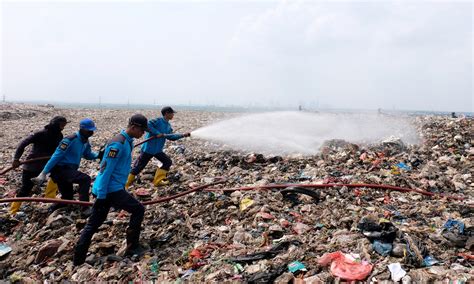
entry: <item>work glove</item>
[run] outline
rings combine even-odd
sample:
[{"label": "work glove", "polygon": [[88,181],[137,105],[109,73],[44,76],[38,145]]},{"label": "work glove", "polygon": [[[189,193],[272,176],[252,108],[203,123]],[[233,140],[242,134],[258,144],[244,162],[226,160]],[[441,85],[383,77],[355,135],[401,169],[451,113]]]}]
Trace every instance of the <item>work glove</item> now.
[{"label": "work glove", "polygon": [[13,168],[17,168],[21,165],[19,160],[13,160],[12,165]]},{"label": "work glove", "polygon": [[94,204],[93,207],[97,209],[103,209],[107,207],[108,205],[108,201],[105,199],[96,199]]},{"label": "work glove", "polygon": [[47,178],[46,173],[42,172],[36,177],[31,179],[32,182],[37,185],[40,185],[44,183],[46,179]]},{"label": "work glove", "polygon": [[185,133],[184,132],[183,137],[190,137],[191,135],[191,133],[189,132]]}]

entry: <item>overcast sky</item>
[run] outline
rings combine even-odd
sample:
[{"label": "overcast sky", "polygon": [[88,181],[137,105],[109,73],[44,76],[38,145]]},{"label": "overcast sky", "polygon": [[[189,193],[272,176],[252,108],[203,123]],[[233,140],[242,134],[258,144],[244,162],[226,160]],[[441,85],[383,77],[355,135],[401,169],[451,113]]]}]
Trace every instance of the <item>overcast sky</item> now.
[{"label": "overcast sky", "polygon": [[125,2],[35,2],[1,1],[1,70],[0,93],[6,95],[7,100],[39,100],[96,103],[100,95],[102,103],[129,103],[244,105],[329,107],[340,108],[474,111],[473,86],[473,4],[469,2],[294,2]]}]

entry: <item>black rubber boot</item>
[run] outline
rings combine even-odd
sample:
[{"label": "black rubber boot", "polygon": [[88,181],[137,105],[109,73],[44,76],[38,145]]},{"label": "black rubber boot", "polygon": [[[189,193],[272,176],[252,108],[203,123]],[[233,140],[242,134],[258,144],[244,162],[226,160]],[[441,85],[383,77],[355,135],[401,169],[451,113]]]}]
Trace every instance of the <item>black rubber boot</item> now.
[{"label": "black rubber boot", "polygon": [[85,261],[89,247],[90,244],[78,244],[75,248],[73,259],[73,265],[76,266],[82,265]]},{"label": "black rubber boot", "polygon": [[138,245],[131,247],[130,248],[127,244],[127,248],[125,252],[125,256],[129,256],[130,257],[135,255],[139,257],[141,257],[145,254],[146,250],[142,245],[138,244]]},{"label": "black rubber boot", "polygon": [[125,256],[129,256],[138,255],[139,257],[143,255],[145,251],[144,249],[139,243],[140,230],[128,228],[126,234],[127,232],[127,238],[126,236],[127,243],[127,247],[125,252]]}]

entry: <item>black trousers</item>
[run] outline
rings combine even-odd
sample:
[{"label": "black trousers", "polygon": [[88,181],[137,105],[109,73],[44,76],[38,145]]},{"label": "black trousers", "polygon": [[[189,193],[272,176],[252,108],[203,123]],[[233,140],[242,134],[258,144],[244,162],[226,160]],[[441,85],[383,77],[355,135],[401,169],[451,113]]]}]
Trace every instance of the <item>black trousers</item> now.
[{"label": "black trousers", "polygon": [[127,247],[132,248],[138,245],[142,222],[144,217],[144,206],[126,191],[124,190],[119,190],[119,191],[108,193],[106,197],[106,206],[98,207],[94,204],[91,215],[88,220],[88,222],[82,232],[79,240],[76,246],[74,259],[80,262],[79,260],[84,260],[85,258],[93,236],[106,219],[109,211],[111,207],[124,210],[131,213],[129,224],[127,231]]},{"label": "black trousers", "polygon": [[170,168],[172,164],[172,160],[163,152],[158,153],[154,155],[148,153],[142,152],[141,152],[139,156],[134,162],[133,166],[131,170],[131,174],[136,175],[138,175],[146,166],[150,160],[150,159],[154,157],[160,161],[163,165],[162,165],[161,169],[168,171],[169,171]]},{"label": "black trousers", "polygon": [[16,196],[19,197],[28,197],[31,195],[31,191],[34,186],[34,183],[30,179],[36,177],[41,173],[41,169],[40,171],[35,171],[23,170],[22,175],[22,184],[18,191],[17,192]]},{"label": "black trousers", "polygon": [[51,177],[53,181],[57,183],[59,191],[61,194],[61,198],[64,199],[72,200],[74,195],[73,184],[79,184],[79,201],[89,201],[89,192],[91,184],[91,180],[90,176],[79,171],[77,169],[66,166],[55,166],[51,172]]}]

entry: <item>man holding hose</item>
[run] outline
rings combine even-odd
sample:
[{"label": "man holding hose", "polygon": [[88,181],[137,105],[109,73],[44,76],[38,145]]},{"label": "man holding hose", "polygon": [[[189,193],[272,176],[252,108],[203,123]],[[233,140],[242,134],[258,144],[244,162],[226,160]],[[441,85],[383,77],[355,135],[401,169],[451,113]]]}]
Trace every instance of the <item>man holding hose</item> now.
[{"label": "man holding hose", "polygon": [[139,157],[135,161],[130,173],[125,187],[127,188],[135,181],[136,177],[146,166],[152,157],[157,158],[162,164],[161,168],[157,169],[154,177],[153,184],[157,186],[169,185],[169,181],[165,178],[172,164],[172,160],[163,151],[166,139],[174,141],[190,136],[190,133],[178,134],[173,134],[173,130],[169,121],[173,119],[175,111],[170,107],[168,106],[161,109],[162,117],[153,119],[148,122],[148,132],[145,139],[155,136],[156,138],[149,141],[143,144]]},{"label": "man holding hose", "polygon": [[[38,176],[31,180],[37,184],[42,184],[46,178],[47,174],[51,173],[51,178],[57,183],[62,199],[67,199],[72,200],[74,195],[73,184],[79,184],[79,201],[89,201],[89,191],[91,183],[91,179],[89,175],[79,171],[79,166],[82,158],[93,160],[100,158],[100,153],[91,151],[91,146],[88,139],[93,135],[96,130],[95,124],[90,118],[86,118],[80,121],[80,129],[75,133],[66,137],[62,140],[52,156]],[[65,205],[55,204],[49,208],[51,212]],[[88,216],[90,212],[87,210],[82,210],[83,215]]]},{"label": "man holding hose", "polygon": [[[20,159],[28,145],[32,144],[33,146],[29,154],[26,159],[28,160],[38,158],[51,156],[60,142],[63,138],[62,131],[68,122],[64,116],[55,116],[43,129],[34,133],[23,140],[19,144],[13,158],[12,167],[16,168],[20,166]],[[22,185],[17,192],[16,197],[29,197],[34,184],[30,179],[36,177],[41,171],[47,162],[49,160],[45,159],[45,160],[23,164],[22,181]],[[58,190],[58,185],[49,178],[45,192],[45,197],[50,198],[55,198]],[[13,215],[17,213],[21,205],[21,202],[12,202],[9,214]]]},{"label": "man holding hose", "polygon": [[133,138],[140,138],[144,133],[147,128],[148,121],[146,117],[140,114],[135,114],[130,119],[126,130],[123,130],[108,142],[105,150],[104,157],[100,165],[100,171],[93,186],[92,192],[96,199],[92,209],[92,213],[87,223],[82,232],[79,240],[75,248],[73,263],[77,266],[84,263],[93,236],[106,219],[109,211],[111,207],[124,210],[131,213],[129,225],[126,231],[126,236],[127,246],[125,255],[141,255],[143,250],[139,244],[139,240],[144,213],[144,206],[124,189],[132,160],[133,142]]}]

